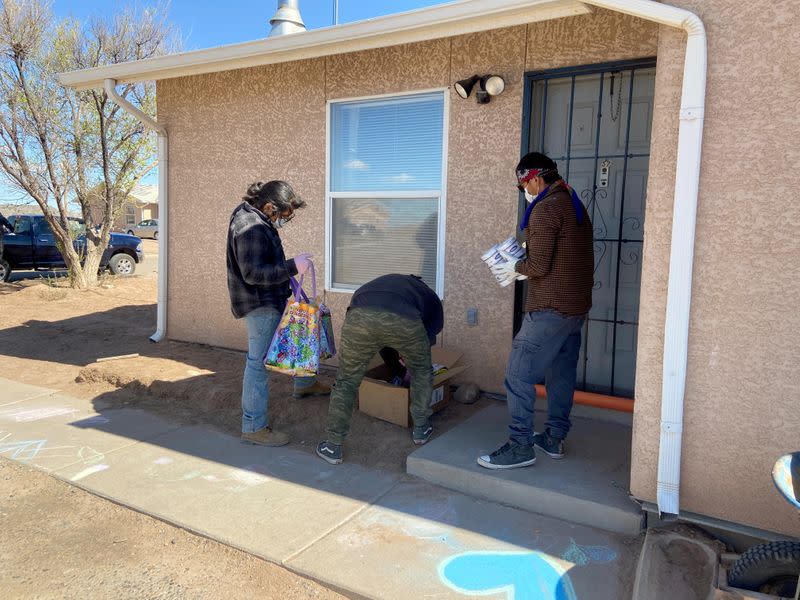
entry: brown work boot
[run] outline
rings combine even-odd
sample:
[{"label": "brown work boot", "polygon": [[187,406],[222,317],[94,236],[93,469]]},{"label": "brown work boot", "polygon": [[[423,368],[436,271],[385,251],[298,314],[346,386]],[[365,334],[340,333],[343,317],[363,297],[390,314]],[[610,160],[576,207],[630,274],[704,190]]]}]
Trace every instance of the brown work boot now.
[{"label": "brown work boot", "polygon": [[240,437],[243,443],[272,447],[284,446],[289,443],[289,436],[285,433],[274,431],[269,426],[256,432],[243,432]]},{"label": "brown work boot", "polygon": [[293,397],[298,399],[317,396],[329,395],[331,391],[330,387],[320,383],[317,381],[311,386],[294,391]]}]

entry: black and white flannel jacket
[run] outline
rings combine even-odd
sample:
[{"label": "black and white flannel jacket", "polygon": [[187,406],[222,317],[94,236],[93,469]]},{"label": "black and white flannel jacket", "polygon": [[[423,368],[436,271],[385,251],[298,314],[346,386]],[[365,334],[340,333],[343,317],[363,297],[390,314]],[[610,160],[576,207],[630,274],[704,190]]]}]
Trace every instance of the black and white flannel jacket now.
[{"label": "black and white flannel jacket", "polygon": [[227,279],[233,315],[237,318],[242,318],[255,309],[266,306],[283,312],[290,292],[289,278],[298,274],[293,259],[286,260],[279,234],[271,220],[263,213],[246,202],[242,202],[233,212],[230,220],[227,241]]}]

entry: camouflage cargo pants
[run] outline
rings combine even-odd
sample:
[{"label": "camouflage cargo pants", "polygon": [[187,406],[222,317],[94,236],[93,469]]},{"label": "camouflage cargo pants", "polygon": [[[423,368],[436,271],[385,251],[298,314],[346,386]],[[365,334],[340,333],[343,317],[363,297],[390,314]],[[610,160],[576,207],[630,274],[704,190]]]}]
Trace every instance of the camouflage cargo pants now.
[{"label": "camouflage cargo pants", "polygon": [[431,413],[430,402],[432,391],[431,349],[427,333],[422,321],[405,318],[390,312],[365,308],[353,308],[348,311],[341,332],[339,365],[335,386],[331,394],[325,440],[338,444],[342,443],[348,432],[357,392],[371,359],[384,347],[394,348],[402,357],[411,375],[410,402],[410,411],[415,425],[424,425]]}]

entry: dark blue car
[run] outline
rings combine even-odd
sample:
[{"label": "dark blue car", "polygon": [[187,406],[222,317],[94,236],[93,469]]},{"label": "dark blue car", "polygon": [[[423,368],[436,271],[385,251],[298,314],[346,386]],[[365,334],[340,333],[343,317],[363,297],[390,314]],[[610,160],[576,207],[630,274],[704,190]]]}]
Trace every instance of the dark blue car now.
[{"label": "dark blue car", "polygon": [[[63,268],[67,265],[56,245],[55,236],[43,215],[13,215],[8,220],[13,224],[14,232],[4,234],[2,255],[0,259],[0,281],[7,281],[13,270],[29,270]],[[111,233],[110,242],[101,259],[101,269],[109,268],[116,275],[132,275],[135,271],[136,265],[144,260],[141,239],[135,236],[118,233]],[[76,235],[74,242],[76,250],[81,254],[85,246],[84,226],[80,219],[69,219]]]}]

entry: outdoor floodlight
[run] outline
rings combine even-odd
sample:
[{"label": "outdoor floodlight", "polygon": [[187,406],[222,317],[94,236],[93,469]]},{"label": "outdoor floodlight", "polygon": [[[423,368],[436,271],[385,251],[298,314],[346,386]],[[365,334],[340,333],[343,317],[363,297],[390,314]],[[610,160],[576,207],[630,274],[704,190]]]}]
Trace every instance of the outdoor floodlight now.
[{"label": "outdoor floodlight", "polygon": [[497,96],[503,92],[505,88],[505,82],[502,77],[495,75],[489,75],[483,77],[481,80],[481,88],[485,90],[490,96]]},{"label": "outdoor floodlight", "polygon": [[478,104],[484,104],[489,102],[491,97],[501,94],[505,88],[505,82],[501,76],[495,75],[473,75],[472,77],[458,81],[454,84],[454,88],[461,98],[468,98],[476,83],[480,82],[479,90],[476,93],[476,99]]},{"label": "outdoor floodlight", "polygon": [[454,85],[456,92],[464,99],[468,98],[474,86],[479,80],[481,76],[473,75],[472,77],[458,81]]}]

